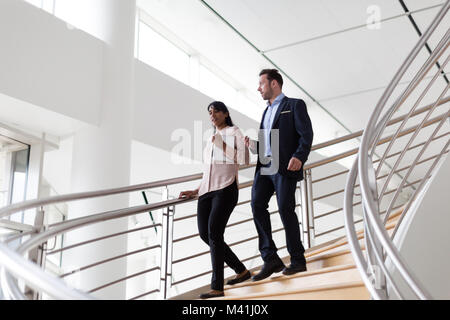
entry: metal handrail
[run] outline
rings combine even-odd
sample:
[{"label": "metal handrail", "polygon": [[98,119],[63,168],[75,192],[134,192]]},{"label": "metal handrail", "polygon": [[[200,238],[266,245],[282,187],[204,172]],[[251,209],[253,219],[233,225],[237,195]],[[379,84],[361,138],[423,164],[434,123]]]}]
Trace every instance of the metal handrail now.
[{"label": "metal handrail", "polygon": [[[328,147],[334,145],[338,143],[345,142],[362,136],[365,130],[361,130],[354,133],[349,134],[329,141],[312,146],[311,150],[314,151]],[[433,107],[433,103],[418,109],[411,113],[410,117],[414,117],[427,111]],[[390,126],[400,122],[404,121],[408,115],[404,115],[390,120],[387,124],[387,126]],[[450,101],[450,96],[448,96],[439,103],[438,106],[442,105]]]},{"label": "metal handrail", "polygon": [[[349,157],[358,153],[360,149],[358,147],[353,149],[334,156],[309,164],[305,164],[305,170],[314,168]],[[425,122],[422,126],[426,127],[430,126],[446,118],[446,114],[442,114],[444,115],[437,116]],[[398,136],[401,137],[416,132],[420,125],[416,125],[400,132]],[[395,137],[392,135],[382,139],[377,142],[377,146],[384,144],[391,141]],[[447,99],[450,99],[448,96]]]},{"label": "metal handrail", "polygon": [[[27,283],[35,289],[48,293],[51,296],[58,299],[77,300],[82,300],[93,299],[93,297],[74,289],[68,287],[58,279],[44,272],[35,264],[25,259],[20,255],[5,245],[0,242],[0,260],[3,266],[8,267],[8,272],[13,274],[18,278],[27,279]],[[2,287],[8,288],[10,286],[3,282],[6,277],[4,276],[5,268],[2,268]]]},{"label": "metal handrail", "polygon": [[[161,246],[160,245],[156,245],[154,246],[148,247],[129,252],[128,253],[112,257],[112,258],[105,259],[101,261],[96,262],[89,265],[80,267],[76,269],[77,272],[89,269],[99,265],[102,264],[125,257],[143,252],[148,251],[159,248],[161,248]],[[75,272],[73,271],[60,275],[60,278],[63,278],[67,276],[71,275]]]},{"label": "metal handrail", "polygon": [[[379,203],[384,195],[387,184],[399,165],[406,151],[411,149],[410,145],[443,97],[449,86],[442,92],[401,152],[387,179],[378,195],[376,178],[394,142],[398,140],[400,132],[422,99],[430,90],[443,68],[436,74],[419,97],[401,124],[381,159],[376,170],[372,159],[376,147],[380,141],[390,119],[393,115],[404,103],[450,44],[450,30],[448,30],[433,52],[414,77],[407,87],[385,114],[381,116],[388,100],[404,75],[420,51],[446,15],[450,7],[450,1],[446,1],[437,15],[400,68],[381,97],[364,131],[357,158],[354,163],[347,178],[344,200],[344,216],[346,233],[355,262],[367,288],[374,299],[388,299],[387,281],[400,298],[405,298],[389,272],[385,260],[389,258],[395,268],[399,273],[402,279],[419,299],[430,299],[431,295],[410,270],[391,240],[401,222],[410,207],[412,202],[422,190],[428,178],[433,174],[433,170],[444,154],[448,153],[449,140],[439,153],[429,159],[435,160],[423,178],[415,182],[420,183],[405,206],[391,238],[387,233],[384,226],[405,183],[412,170],[422,161],[419,160],[432,141],[437,139],[436,135],[448,117],[449,111],[444,114],[435,129],[426,142],[419,144],[422,148],[413,161],[406,167],[408,171],[402,180],[387,208],[383,222],[379,210]],[[360,184],[363,208],[363,217],[366,242],[367,260],[363,255],[356,236],[356,231],[354,227],[353,208],[354,188],[358,176]],[[371,269],[373,264],[381,268],[382,274],[377,274]],[[378,284],[373,283],[373,279],[378,280]]]},{"label": "metal handrail", "polygon": [[[450,141],[450,140],[449,140],[441,151],[442,152],[438,155],[434,157],[435,159],[429,169],[425,175],[425,177],[429,177],[439,161],[443,155],[449,152],[448,149]],[[411,205],[413,200],[414,200],[419,193],[419,192],[416,192],[413,197],[409,200],[405,207],[405,209],[399,219],[399,223],[395,228],[391,237],[392,238],[394,237],[402,220],[403,219],[405,214]],[[424,186],[426,179],[423,179],[420,183],[418,190],[421,191]]]},{"label": "metal handrail", "polygon": [[[41,199],[30,200],[13,204],[9,206],[0,209],[0,218],[6,217],[18,212],[24,211],[30,209],[63,202],[67,202],[80,200],[114,195],[122,193],[126,193],[167,186],[194,181],[202,178],[202,173],[195,174],[152,182],[111,189],[105,189],[96,191],[75,193],[71,194],[54,196]],[[311,163],[305,164],[304,169],[311,169],[346,158],[348,156],[356,154],[359,148],[355,148],[350,151]],[[313,146],[311,150],[317,150],[331,146],[335,144],[351,140],[361,136],[363,132],[362,130],[352,134]],[[414,115],[418,115],[430,109],[434,105],[431,104],[415,111]],[[400,136],[414,132],[418,126],[414,126],[400,133]],[[437,121],[441,120],[443,116],[439,116],[425,123],[425,126],[431,125]],[[390,121],[389,126],[405,119],[405,115]],[[436,106],[440,106],[450,101],[450,95],[440,101]],[[257,164],[250,164],[248,165],[240,166],[239,170],[253,168]],[[252,181],[240,184],[239,188],[243,188],[251,186]],[[171,200],[173,205],[181,204],[187,200]],[[378,143],[382,144],[389,142],[392,137],[388,137]],[[53,225],[69,222],[65,221]],[[148,210],[152,210],[150,204]]]},{"label": "metal handrail", "polygon": [[[385,157],[389,152],[394,142],[398,136],[402,129],[404,125],[406,125],[407,121],[414,112],[426,94],[439,76],[441,72],[447,64],[450,58],[447,58],[445,62],[435,74],[431,81],[427,85],[427,86],[423,91],[408,114],[406,115],[404,120],[399,127],[396,132],[393,138],[386,149],[383,155],[376,171],[376,175],[378,175],[381,169]],[[438,99],[432,106],[429,110],[426,117],[422,120],[421,125],[425,122],[432,113],[442,99]],[[446,91],[446,90],[442,94],[442,98]],[[399,158],[402,159],[401,155]],[[398,159],[396,165],[399,161]]]},{"label": "metal handrail", "polygon": [[122,232],[120,232],[105,236],[96,238],[78,243],[58,249],[46,252],[46,255],[50,255],[58,253],[78,247],[84,245],[94,242],[114,237],[135,232],[140,231],[151,228],[157,227],[161,227],[163,225],[160,223],[142,227],[129,230]]},{"label": "metal handrail", "polygon": [[[146,212],[149,210],[155,210],[163,208],[173,204],[175,200],[167,200],[156,204],[140,206],[124,209],[106,212],[62,222],[52,229],[46,231],[36,235],[25,242],[16,249],[17,253],[21,256],[25,254],[29,250],[43,243],[49,239],[59,234],[87,225],[100,222],[129,216],[137,213]],[[17,285],[11,278],[10,274],[3,274],[4,285],[14,292],[15,298],[24,299],[24,295],[17,290]],[[56,278],[54,278],[47,284],[53,286],[65,286],[64,282]],[[47,274],[41,270],[37,269],[38,278],[44,275],[48,278]],[[178,200],[182,202],[189,202],[190,198],[186,200]],[[60,299],[64,299],[63,297],[55,296]],[[89,298],[89,296],[84,294],[85,298]],[[5,261],[11,263],[11,260]],[[43,289],[42,287],[38,287],[38,289]],[[27,278],[30,282],[32,280]],[[7,269],[11,272],[10,268]],[[32,281],[31,284],[35,284]]]}]

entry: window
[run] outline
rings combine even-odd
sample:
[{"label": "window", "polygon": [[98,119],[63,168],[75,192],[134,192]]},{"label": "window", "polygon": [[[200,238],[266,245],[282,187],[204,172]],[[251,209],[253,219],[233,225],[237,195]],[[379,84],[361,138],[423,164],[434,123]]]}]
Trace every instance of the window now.
[{"label": "window", "polygon": [[[26,194],[27,180],[29,157],[29,149],[17,151],[12,153],[12,175],[10,199],[10,204],[21,202],[26,200]],[[11,216],[11,220],[19,222],[24,223],[24,212],[20,213],[16,213]]]},{"label": "window", "polygon": [[[29,146],[20,142],[2,135],[0,135],[0,207],[1,207],[26,200],[27,180],[29,161]],[[23,223],[23,213],[15,213],[7,219],[17,222]]]},{"label": "window", "polygon": [[209,70],[209,69],[202,65],[200,65],[199,70],[199,90],[205,94],[217,100],[223,101],[226,105],[235,105],[237,91],[232,87],[224,81]]},{"label": "window", "polygon": [[[142,12],[138,9],[136,18],[137,22],[136,35],[135,54],[136,58],[149,65],[182,82],[216,100],[223,101],[227,106],[240,112],[255,120],[259,121],[263,110],[251,99],[245,94],[245,91],[239,91],[220,77],[217,72],[214,72],[214,65],[208,62],[205,66],[205,59],[200,55],[190,55],[155,31],[150,27],[152,24],[151,20],[147,20],[145,15],[141,16]],[[196,50],[190,50],[192,53]]]},{"label": "window", "polygon": [[138,51],[137,55],[140,60],[148,64],[170,76],[186,84],[189,84],[189,71],[190,65],[189,57],[187,54],[154,31],[146,24],[142,22],[139,22],[139,38]]}]

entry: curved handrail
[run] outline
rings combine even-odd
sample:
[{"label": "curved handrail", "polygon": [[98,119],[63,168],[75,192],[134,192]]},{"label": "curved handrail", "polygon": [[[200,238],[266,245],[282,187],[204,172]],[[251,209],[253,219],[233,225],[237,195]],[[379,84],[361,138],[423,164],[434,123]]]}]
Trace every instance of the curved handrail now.
[{"label": "curved handrail", "polygon": [[[28,279],[27,283],[37,290],[40,290],[47,293],[51,296],[55,298],[67,300],[89,300],[94,298],[75,289],[67,287],[65,283],[55,277],[48,274],[43,271],[35,264],[26,260],[20,255],[6,246],[0,243],[0,259],[3,265],[8,267],[8,271],[20,278]],[[8,284],[3,284],[3,286],[11,288]],[[3,276],[2,276],[2,281],[8,278]],[[4,273],[4,268],[2,268],[2,273]],[[14,296],[17,297],[17,292]]]},{"label": "curved handrail", "polygon": [[[372,159],[376,147],[390,119],[411,94],[435,63],[448,47],[450,43],[450,30],[448,30],[435,49],[400,96],[384,115],[380,118],[388,100],[392,95],[399,82],[418,55],[420,51],[446,15],[450,6],[449,0],[443,6],[433,21],[402,65],[381,97],[369,120],[363,135],[357,158],[348,176],[345,193],[344,208],[346,229],[352,253],[365,284],[374,299],[389,298],[386,286],[377,288],[370,277],[376,276],[367,269],[367,263],[357,240],[353,224],[353,210],[352,204],[357,176],[359,177],[363,207],[366,236],[369,240],[366,247],[368,259],[375,255],[384,274],[400,298],[404,297],[398,291],[398,287],[385,267],[385,262],[380,259],[383,252],[389,257],[402,278],[417,297],[421,299],[430,299],[431,296],[417,278],[408,268],[406,263],[394,245],[385,228],[378,209],[380,198],[377,191],[376,177],[387,153],[411,114],[414,112],[420,101],[428,91],[443,68],[441,68],[414,105],[395,134],[380,162],[376,171],[373,167]],[[438,125],[413,162],[402,181],[386,211],[386,219],[407,178],[430,143],[448,117],[449,111],[442,116],[442,118]],[[402,213],[403,218],[412,201],[422,189],[432,170],[447,151],[449,143],[447,142],[424,177]],[[425,118],[409,141],[389,175],[388,180],[392,176],[405,152],[421,129],[423,124],[443,97],[450,86],[447,85]],[[382,187],[381,198],[386,188]]]},{"label": "curved handrail", "polygon": [[129,186],[110,189],[105,189],[97,191],[75,193],[71,194],[46,197],[48,198],[30,200],[14,204],[0,209],[0,218],[3,218],[11,215],[11,214],[29,209],[56,203],[65,202],[112,195],[136,191],[139,191],[147,189],[161,187],[201,179],[202,174],[193,174],[193,175],[157,181],[155,182],[140,184]]}]

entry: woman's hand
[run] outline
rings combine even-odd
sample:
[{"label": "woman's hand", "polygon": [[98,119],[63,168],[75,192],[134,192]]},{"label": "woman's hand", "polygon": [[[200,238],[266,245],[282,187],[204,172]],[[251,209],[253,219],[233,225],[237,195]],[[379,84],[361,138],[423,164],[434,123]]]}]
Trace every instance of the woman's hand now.
[{"label": "woman's hand", "polygon": [[180,193],[179,198],[179,199],[188,198],[193,198],[198,195],[198,190],[187,190],[189,191],[184,191]]},{"label": "woman's hand", "polygon": [[257,146],[257,141],[253,140],[252,140],[247,136],[245,137],[244,138],[244,143],[246,148],[252,152],[252,154],[256,154],[258,153]]},{"label": "woman's hand", "polygon": [[248,148],[250,147],[250,138],[247,136],[246,135],[244,139],[245,147]]}]

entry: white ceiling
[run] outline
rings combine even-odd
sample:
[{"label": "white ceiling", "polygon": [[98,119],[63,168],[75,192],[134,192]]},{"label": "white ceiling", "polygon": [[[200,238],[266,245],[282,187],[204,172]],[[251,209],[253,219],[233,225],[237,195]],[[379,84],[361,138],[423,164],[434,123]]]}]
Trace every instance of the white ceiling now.
[{"label": "white ceiling", "polygon": [[[138,6],[171,33],[175,35],[191,48],[189,54],[200,54],[216,65],[235,81],[234,85],[247,90],[260,102],[262,112],[265,104],[256,91],[259,71],[263,68],[276,66],[286,74],[284,92],[289,96],[302,98],[307,102],[315,133],[315,144],[352,131],[363,129],[379,98],[419,38],[398,0],[318,0],[314,1],[300,0],[204,0],[137,0]],[[423,34],[445,0],[404,0],[410,11],[422,10],[412,15]],[[448,15],[429,42],[430,48],[434,48],[444,33],[450,26],[450,19]],[[373,6],[379,9],[381,24],[379,29],[369,29],[366,24],[373,12]],[[402,81],[410,80],[420,65],[429,55],[425,49],[420,53],[421,61],[413,65]],[[256,49],[262,51],[273,64],[262,56]],[[319,103],[320,107],[309,98],[308,94]],[[322,108],[334,115],[330,117]],[[445,84],[444,79],[437,79]]]}]

